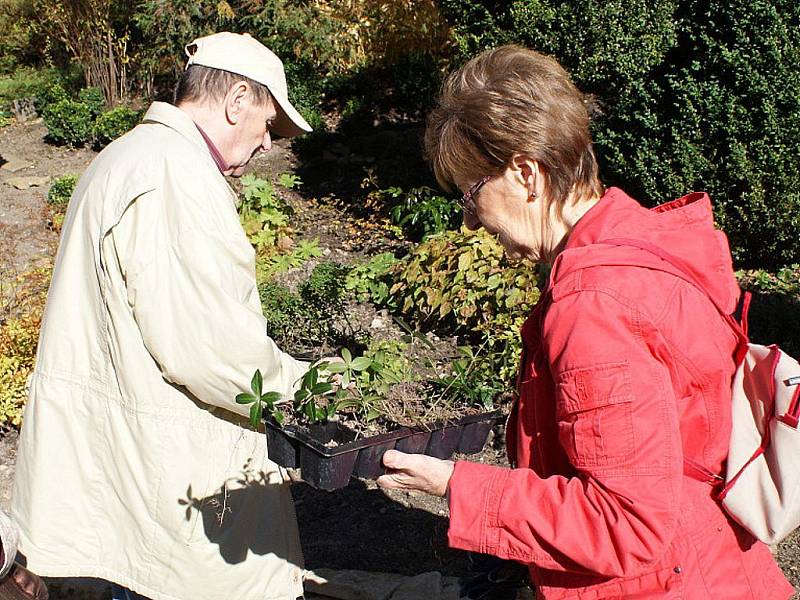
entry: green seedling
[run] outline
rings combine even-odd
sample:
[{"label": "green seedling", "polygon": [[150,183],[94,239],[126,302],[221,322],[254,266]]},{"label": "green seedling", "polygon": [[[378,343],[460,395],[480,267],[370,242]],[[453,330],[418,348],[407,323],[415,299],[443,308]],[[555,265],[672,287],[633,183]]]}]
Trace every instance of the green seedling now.
[{"label": "green seedling", "polygon": [[279,424],[283,424],[283,415],[280,411],[276,410],[276,405],[282,402],[282,395],[278,392],[272,392],[262,393],[263,378],[259,368],[255,372],[251,381],[251,389],[252,393],[241,393],[236,396],[235,401],[239,404],[251,404],[250,413],[250,422],[254,429],[257,429],[262,419],[264,409]]}]

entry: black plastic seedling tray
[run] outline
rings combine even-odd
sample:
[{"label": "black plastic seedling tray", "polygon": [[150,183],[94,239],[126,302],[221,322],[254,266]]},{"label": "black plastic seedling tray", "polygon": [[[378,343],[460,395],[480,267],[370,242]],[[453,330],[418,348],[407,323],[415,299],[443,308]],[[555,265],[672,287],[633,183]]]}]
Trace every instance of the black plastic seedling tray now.
[{"label": "black plastic seedling tray", "polygon": [[337,422],[314,425],[309,429],[303,429],[293,426],[282,427],[271,421],[267,422],[266,432],[270,459],[282,466],[289,468],[300,468],[302,479],[315,488],[329,491],[341,488],[347,485],[351,477],[376,478],[385,472],[381,460],[384,452],[393,448],[404,452],[425,454],[446,460],[455,452],[470,454],[482,451],[492,426],[505,418],[498,410],[424,427],[403,428],[383,434],[355,440],[355,433]]}]

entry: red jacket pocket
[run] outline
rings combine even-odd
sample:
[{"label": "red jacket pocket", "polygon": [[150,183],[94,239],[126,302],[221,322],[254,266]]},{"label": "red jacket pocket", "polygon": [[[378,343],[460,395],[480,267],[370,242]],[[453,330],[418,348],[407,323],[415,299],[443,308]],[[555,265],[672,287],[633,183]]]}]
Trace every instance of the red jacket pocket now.
[{"label": "red jacket pocket", "polygon": [[634,435],[632,415],[633,396],[630,369],[626,361],[615,363],[606,363],[560,372],[556,377],[557,405],[557,415],[560,442],[572,463],[579,468],[604,467],[619,467],[630,461],[634,453]]}]

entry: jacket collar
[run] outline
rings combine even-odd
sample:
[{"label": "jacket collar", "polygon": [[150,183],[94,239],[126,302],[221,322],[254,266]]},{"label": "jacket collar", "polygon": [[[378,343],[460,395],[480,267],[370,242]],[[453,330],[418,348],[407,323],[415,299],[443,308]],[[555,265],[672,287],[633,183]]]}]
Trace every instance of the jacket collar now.
[{"label": "jacket collar", "polygon": [[645,266],[656,260],[654,267],[659,266],[662,260],[638,249],[604,244],[605,239],[621,238],[640,240],[664,249],[682,261],[694,277],[717,303],[729,312],[734,309],[739,290],[733,274],[731,257],[727,240],[723,232],[715,229],[710,198],[704,193],[692,193],[675,200],[648,210],[619,189],[611,187],[603,196],[575,225],[562,252],[555,258],[549,282],[551,288],[559,278],[575,270],[595,265],[622,265]]},{"label": "jacket collar", "polygon": [[142,122],[150,122],[159,123],[168,127],[174,130],[200,149],[213,160],[210,150],[200,132],[191,118],[188,114],[179,108],[171,104],[164,102],[153,102],[147,111]]}]

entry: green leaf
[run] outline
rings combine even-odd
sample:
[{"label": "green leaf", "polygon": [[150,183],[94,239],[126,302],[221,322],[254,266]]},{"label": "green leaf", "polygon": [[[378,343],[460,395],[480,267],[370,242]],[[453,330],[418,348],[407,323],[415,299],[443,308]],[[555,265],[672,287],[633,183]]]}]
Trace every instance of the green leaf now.
[{"label": "green leaf", "polygon": [[333,385],[330,383],[322,382],[315,385],[311,390],[312,394],[317,395],[323,395],[333,390]]},{"label": "green leaf", "polygon": [[335,362],[337,363],[332,363],[327,367],[327,371],[332,374],[341,374],[347,370],[347,366],[343,363]]},{"label": "green leaf", "polygon": [[361,356],[353,360],[351,366],[352,369],[359,372],[369,368],[372,363],[371,359],[365,356]]},{"label": "green leaf", "polygon": [[253,392],[256,397],[260,397],[262,393],[263,380],[262,375],[259,368],[255,372],[251,381],[251,388]]},{"label": "green leaf", "polygon": [[274,412],[273,414],[272,412],[272,417],[279,425],[283,425],[284,421],[284,417],[283,413],[279,412]]},{"label": "green leaf", "polygon": [[261,396],[261,401],[265,403],[270,407],[277,403],[281,401],[283,396],[280,392],[269,392]]},{"label": "green leaf", "polygon": [[352,360],[352,356],[350,351],[346,348],[342,348],[341,355],[345,363],[346,364],[350,365],[349,364]]},{"label": "green leaf", "polygon": [[248,404],[256,401],[258,399],[251,394],[247,393],[240,393],[235,398],[236,403],[241,404]]},{"label": "green leaf", "polygon": [[255,403],[251,406],[250,413],[250,422],[254,429],[257,429],[260,423],[261,418],[262,410],[260,403]]},{"label": "green leaf", "polygon": [[309,370],[308,385],[309,388],[313,388],[317,384],[319,376],[319,372],[317,368],[313,368]]}]

